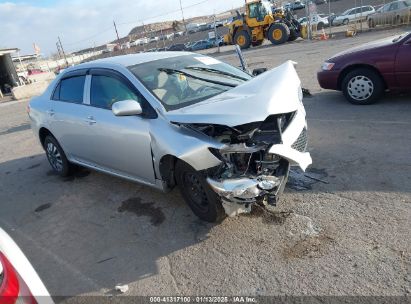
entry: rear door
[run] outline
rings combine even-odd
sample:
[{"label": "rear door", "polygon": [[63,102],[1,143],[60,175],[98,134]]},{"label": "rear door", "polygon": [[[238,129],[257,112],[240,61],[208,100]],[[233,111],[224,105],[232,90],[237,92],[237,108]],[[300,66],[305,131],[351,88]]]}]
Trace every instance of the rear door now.
[{"label": "rear door", "polygon": [[113,102],[132,99],[141,104],[144,110],[146,101],[134,86],[120,73],[112,70],[102,69],[92,69],[90,72],[91,77],[90,94],[90,104],[83,116],[84,119],[89,119],[93,122],[89,125],[90,131],[93,135],[89,143],[94,166],[96,166],[114,173],[138,179],[145,182],[154,183],[155,179],[153,167],[151,148],[151,139],[149,129],[150,119],[142,116],[144,115],[128,116],[115,116],[111,109]]},{"label": "rear door", "polygon": [[73,158],[82,161],[89,155],[88,150],[88,145],[90,138],[88,127],[83,118],[87,106],[84,105],[86,70],[80,70],[65,74],[54,90],[50,106],[47,112],[50,119],[50,130],[56,138],[69,158]]},{"label": "rear door", "polygon": [[398,49],[396,60],[396,65],[395,69],[396,73],[396,78],[400,88],[407,90],[411,90],[411,62],[410,58],[411,50],[411,35],[408,35],[408,40],[401,45]]}]

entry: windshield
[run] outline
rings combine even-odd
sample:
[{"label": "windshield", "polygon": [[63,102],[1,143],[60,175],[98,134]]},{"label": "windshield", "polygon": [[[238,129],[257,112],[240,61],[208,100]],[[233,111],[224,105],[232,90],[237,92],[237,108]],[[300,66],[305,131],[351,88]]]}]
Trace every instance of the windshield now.
[{"label": "windshield", "polygon": [[397,42],[406,36],[410,34],[410,32],[406,32],[402,34],[397,37],[395,37],[392,41],[393,43]]},{"label": "windshield", "polygon": [[250,79],[250,75],[230,65],[221,62],[213,58],[197,54],[191,54],[157,60],[128,67],[131,72],[140,80],[145,87],[153,93],[163,105],[167,111],[178,109],[197,103],[222,93]]},{"label": "windshield", "polygon": [[353,9],[348,9],[350,10],[347,10],[341,14],[343,16],[348,15],[352,10]]}]

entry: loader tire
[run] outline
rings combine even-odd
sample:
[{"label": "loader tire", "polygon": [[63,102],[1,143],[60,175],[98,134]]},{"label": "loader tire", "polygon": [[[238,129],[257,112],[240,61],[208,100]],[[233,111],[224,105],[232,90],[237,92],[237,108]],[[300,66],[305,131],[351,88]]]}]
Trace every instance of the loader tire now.
[{"label": "loader tire", "polygon": [[288,41],[295,41],[299,36],[300,38],[300,36],[296,30],[295,29],[291,29],[290,32],[289,38]]},{"label": "loader tire", "polygon": [[268,37],[272,44],[277,45],[282,44],[288,41],[290,34],[290,29],[283,23],[275,23],[273,24],[272,24],[268,32]]},{"label": "loader tire", "polygon": [[241,30],[236,33],[234,37],[234,44],[235,44],[239,45],[241,49],[246,49],[250,48],[251,44],[251,38],[247,31],[243,30]]}]

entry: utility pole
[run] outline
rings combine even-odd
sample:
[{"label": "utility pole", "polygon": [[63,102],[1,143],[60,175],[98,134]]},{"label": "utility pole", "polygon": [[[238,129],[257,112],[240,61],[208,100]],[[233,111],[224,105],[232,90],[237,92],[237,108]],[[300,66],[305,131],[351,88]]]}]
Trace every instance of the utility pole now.
[{"label": "utility pole", "polygon": [[214,30],[215,40],[218,48],[217,52],[220,53],[220,44],[217,36],[216,21],[216,17],[214,13]]},{"label": "utility pole", "polygon": [[58,35],[58,42],[60,46],[60,48],[64,57],[66,64],[67,67],[68,65],[68,63],[65,52],[64,51],[63,45],[62,45],[60,37]]},{"label": "utility pole", "polygon": [[179,0],[180,4],[180,6],[182,17],[183,24],[184,24],[185,32],[186,36],[188,34],[187,31],[187,29],[184,16],[182,4],[181,0]]},{"label": "utility pole", "polygon": [[120,48],[120,40],[116,25],[115,21],[113,19],[113,22],[117,38],[117,42]]}]

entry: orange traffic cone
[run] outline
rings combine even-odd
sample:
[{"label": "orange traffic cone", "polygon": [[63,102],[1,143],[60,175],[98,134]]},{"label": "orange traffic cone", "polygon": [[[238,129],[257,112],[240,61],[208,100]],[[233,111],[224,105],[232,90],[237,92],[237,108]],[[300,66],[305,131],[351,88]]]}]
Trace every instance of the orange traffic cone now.
[{"label": "orange traffic cone", "polygon": [[325,30],[323,27],[322,32],[322,33],[320,37],[320,40],[328,40],[329,37],[328,36],[325,32]]}]

